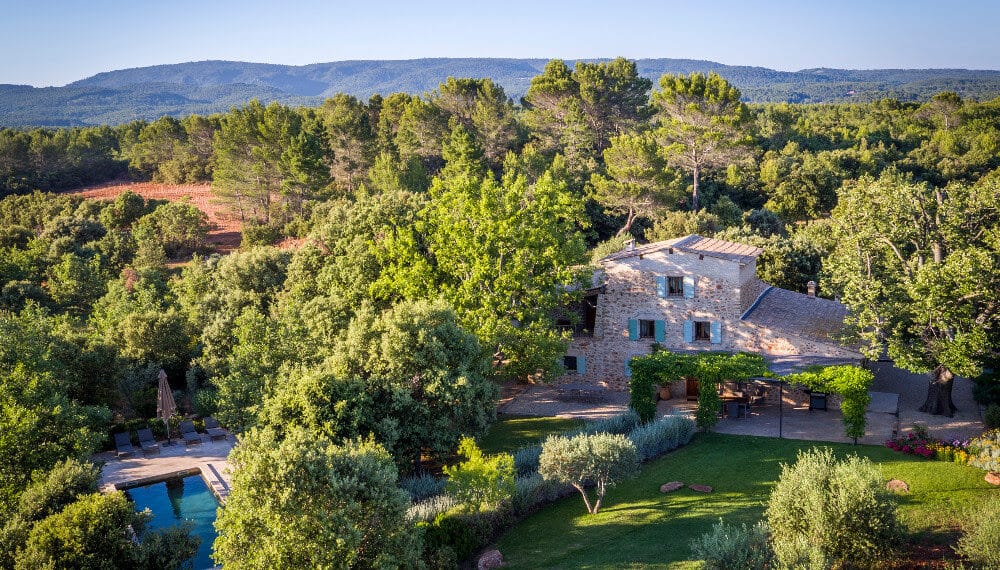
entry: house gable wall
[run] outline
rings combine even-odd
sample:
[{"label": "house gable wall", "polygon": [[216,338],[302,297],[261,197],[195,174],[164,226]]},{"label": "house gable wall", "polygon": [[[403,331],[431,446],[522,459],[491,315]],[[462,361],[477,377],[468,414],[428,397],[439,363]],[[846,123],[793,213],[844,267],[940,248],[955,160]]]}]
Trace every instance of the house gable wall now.
[{"label": "house gable wall", "polygon": [[[678,351],[711,350],[757,352],[767,354],[814,354],[828,356],[847,356],[853,353],[830,342],[786,336],[739,319],[768,286],[755,277],[755,263],[748,264],[685,252],[664,250],[604,263],[605,286],[603,294],[598,295],[596,324],[593,337],[576,337],[570,345],[567,355],[586,357],[586,373],[564,375],[566,381],[602,384],[614,389],[626,389],[628,380],[625,364],[632,356],[650,353],[656,339],[630,339],[629,320],[662,321],[662,348]],[[686,276],[694,279],[694,298],[657,295],[658,276]],[[685,340],[685,321],[709,321],[721,335],[720,342]]]}]

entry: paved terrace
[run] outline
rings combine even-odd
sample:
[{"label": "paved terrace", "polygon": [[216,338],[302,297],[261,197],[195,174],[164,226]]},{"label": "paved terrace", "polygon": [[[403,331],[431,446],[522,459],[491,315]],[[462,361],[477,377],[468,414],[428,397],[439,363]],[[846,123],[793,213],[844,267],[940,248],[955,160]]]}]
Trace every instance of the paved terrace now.
[{"label": "paved terrace", "polygon": [[209,437],[203,434],[201,444],[185,445],[182,440],[173,440],[171,445],[165,445],[166,441],[159,441],[160,452],[144,455],[138,447],[134,455],[116,459],[114,452],[107,452],[96,455],[91,459],[96,463],[104,463],[101,473],[100,489],[106,492],[118,489],[124,489],[161,481],[180,476],[200,474],[219,499],[224,503],[231,487],[231,481],[227,458],[234,445],[234,439],[231,435],[225,440],[211,441]]},{"label": "paved terrace", "polygon": [[[924,401],[927,387],[927,376],[913,374],[894,368],[888,363],[874,363],[870,366],[877,377],[872,389],[876,396],[867,414],[866,434],[858,443],[881,445],[895,433],[908,433],[915,422],[927,426],[932,436],[944,439],[965,439],[979,435],[983,429],[979,407],[972,397],[972,381],[962,378],[955,378],[952,398],[959,409],[952,418],[930,415],[917,411]],[[784,404],[780,412],[776,402],[755,408],[749,418],[722,418],[714,429],[722,433],[778,437],[780,423],[781,436],[790,439],[841,442],[851,442],[843,434],[842,416],[838,409],[810,411],[801,393],[791,396],[786,389]],[[511,415],[571,417],[589,420],[611,416],[626,411],[628,404],[628,392],[606,391],[593,386],[563,384],[558,385],[532,386],[501,406],[499,412]],[[679,398],[658,402],[658,414],[676,413],[693,415],[698,403]],[[882,411],[888,406],[882,404],[888,395],[898,395],[898,415]]]}]

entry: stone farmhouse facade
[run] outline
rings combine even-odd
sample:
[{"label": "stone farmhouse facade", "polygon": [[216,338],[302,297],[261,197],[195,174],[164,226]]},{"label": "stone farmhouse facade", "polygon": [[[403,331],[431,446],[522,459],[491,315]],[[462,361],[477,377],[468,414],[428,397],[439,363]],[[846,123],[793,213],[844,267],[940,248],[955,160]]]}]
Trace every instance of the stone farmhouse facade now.
[{"label": "stone farmhouse facade", "polygon": [[842,328],[847,309],[839,302],[773,287],[756,277],[756,262],[763,250],[747,245],[693,235],[639,246],[632,245],[601,260],[602,269],[595,274],[595,286],[586,292],[582,303],[565,314],[562,324],[575,332],[563,362],[567,371],[562,381],[626,390],[630,371],[626,363],[634,356],[650,353],[655,343],[670,351],[743,351],[760,353],[773,362],[772,371],[783,367],[793,369],[807,365],[861,361],[860,353],[833,340]]}]

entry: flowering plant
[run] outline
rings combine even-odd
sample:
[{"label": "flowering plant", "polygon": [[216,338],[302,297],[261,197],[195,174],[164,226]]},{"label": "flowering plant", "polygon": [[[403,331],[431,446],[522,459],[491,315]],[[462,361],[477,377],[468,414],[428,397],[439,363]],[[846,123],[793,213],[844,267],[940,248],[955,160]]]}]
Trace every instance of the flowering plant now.
[{"label": "flowering plant", "polygon": [[888,440],[885,444],[888,448],[907,454],[916,455],[941,461],[946,461],[966,464],[969,458],[968,448],[968,441],[953,440],[949,441],[941,441],[930,436],[925,429],[914,429],[914,431],[903,436]]}]

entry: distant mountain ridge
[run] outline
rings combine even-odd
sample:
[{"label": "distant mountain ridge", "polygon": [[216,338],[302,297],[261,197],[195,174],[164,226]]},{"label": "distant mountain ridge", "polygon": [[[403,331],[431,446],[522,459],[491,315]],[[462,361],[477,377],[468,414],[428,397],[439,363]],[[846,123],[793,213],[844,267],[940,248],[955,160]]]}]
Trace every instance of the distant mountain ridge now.
[{"label": "distant mountain ridge", "polygon": [[[164,115],[211,114],[257,99],[293,105],[316,105],[339,91],[365,99],[375,93],[405,92],[419,95],[434,90],[446,77],[488,77],[504,87],[507,94],[517,100],[525,94],[532,78],[541,73],[548,59],[474,58],[433,58],[429,59],[343,61],[296,66],[228,61],[205,61],[154,66],[105,72],[59,87],[36,88],[32,86],[0,84],[0,126],[75,126],[99,124],[118,124],[138,119],[152,120]],[[760,67],[732,66],[710,61],[678,59],[636,59],[639,72],[655,82],[663,73],[717,72],[739,88],[748,102],[781,102],[806,103],[860,101],[891,97],[906,101],[922,101],[941,91],[952,90],[967,98],[986,99],[1000,96],[1000,70],[929,69],[846,70],[821,68],[787,72]]]}]

